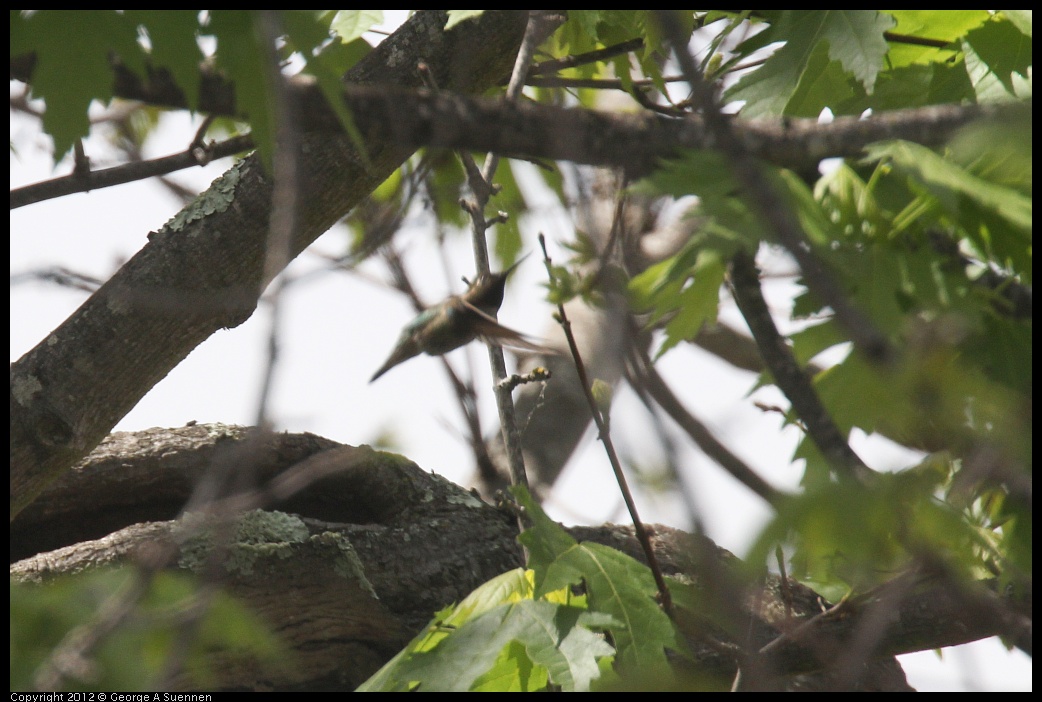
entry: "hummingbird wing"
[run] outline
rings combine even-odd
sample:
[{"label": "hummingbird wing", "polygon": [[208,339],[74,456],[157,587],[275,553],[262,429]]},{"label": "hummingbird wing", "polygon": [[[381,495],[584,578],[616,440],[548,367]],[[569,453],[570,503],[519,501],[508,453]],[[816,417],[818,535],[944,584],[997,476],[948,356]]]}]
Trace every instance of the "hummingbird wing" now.
[{"label": "hummingbird wing", "polygon": [[473,316],[473,320],[475,336],[503,347],[516,348],[541,353],[557,353],[556,351],[533,341],[520,332],[514,330],[502,325],[496,320],[469,302],[463,300],[462,303]]}]

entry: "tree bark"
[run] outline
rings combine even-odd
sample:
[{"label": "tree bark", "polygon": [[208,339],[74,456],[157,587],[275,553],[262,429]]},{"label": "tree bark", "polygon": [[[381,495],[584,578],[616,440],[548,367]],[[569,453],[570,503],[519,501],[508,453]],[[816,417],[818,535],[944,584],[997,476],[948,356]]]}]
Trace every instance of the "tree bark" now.
[{"label": "tree bark", "polygon": [[[427,623],[435,611],[461,599],[480,583],[521,564],[514,517],[397,455],[343,445],[311,435],[269,434],[223,425],[200,425],[178,429],[113,434],[89,457],[51,487],[12,524],[12,554],[29,555],[12,566],[12,575],[21,582],[44,582],[61,574],[113,565],[145,564],[212,575],[194,542],[193,517],[175,521],[176,508],[200,489],[196,483],[222,475],[222,464],[250,465],[257,482],[237,488],[227,485],[208,509],[244,515],[249,528],[238,530],[219,559],[221,584],[251,608],[293,650],[295,664],[277,670],[229,658],[218,687],[229,689],[351,689],[374,672]],[[1015,611],[1031,604],[1011,605],[1018,594],[990,587],[954,590],[946,578],[921,578],[902,597],[889,599],[884,591],[846,604],[824,616],[830,604],[807,587],[772,576],[751,585],[739,560],[706,538],[655,525],[651,542],[665,571],[699,584],[704,596],[704,612],[678,618],[699,672],[730,681],[741,664],[745,687],[752,689],[909,689],[893,655],[957,644],[1012,630],[1011,623],[988,613]],[[644,560],[630,527],[609,526],[570,528],[576,540],[601,542]],[[856,645],[865,624],[884,627],[872,649],[859,650]],[[187,690],[194,684],[185,677],[174,682]]]}]

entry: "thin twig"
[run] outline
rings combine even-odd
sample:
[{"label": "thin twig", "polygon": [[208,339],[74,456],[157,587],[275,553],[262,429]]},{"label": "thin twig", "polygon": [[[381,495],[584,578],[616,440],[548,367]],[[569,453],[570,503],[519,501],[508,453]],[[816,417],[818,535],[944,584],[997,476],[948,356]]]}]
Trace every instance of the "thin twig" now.
[{"label": "thin twig", "polygon": [[[628,365],[627,380],[646,409],[657,439],[657,443],[661,448],[670,477],[676,486],[676,492],[690,519],[691,531],[698,534],[704,534],[705,530],[693,497],[696,488],[680,469],[679,454],[676,441],[668,430],[660,407],[656,407],[648,390],[640,379],[635,358],[642,350],[639,340],[631,344],[631,357]],[[641,335],[637,333],[632,335],[632,339],[639,339]]]},{"label": "thin twig", "polygon": [[[621,79],[605,78],[577,78],[553,76],[534,76],[526,79],[526,86],[537,87],[584,88],[610,90],[622,90],[627,86]],[[636,79],[629,82],[632,87],[650,88],[657,86],[657,81],[650,79]],[[662,78],[663,83],[682,82],[683,78],[679,76],[667,76]]]},{"label": "thin twig", "polygon": [[[471,217],[473,249],[478,276],[490,274],[487,244],[487,230],[501,215],[490,220],[483,215],[489,201],[496,191],[492,180],[500,159],[493,153],[488,154],[483,168],[479,170],[469,153],[463,151],[459,153],[474,200],[463,200],[460,204]],[[507,376],[502,347],[489,343],[488,350],[493,379],[493,387],[501,422],[501,429],[509,461],[512,484],[529,488],[510,386],[502,382]],[[520,97],[541,31],[541,24],[544,20],[538,11],[531,11],[505,97],[506,101],[515,101]],[[431,89],[436,90],[432,75],[421,66],[421,73]],[[526,526],[524,514],[518,512],[519,529],[524,530]]]},{"label": "thin twig", "polygon": [[780,593],[785,605],[785,621],[788,622],[792,619],[792,594],[785,565],[784,553],[780,544],[776,546],[775,553],[779,571],[779,583]]},{"label": "thin twig", "polygon": [[657,372],[644,351],[640,350],[640,360],[637,380],[656,402],[688,435],[703,452],[716,463],[753,492],[773,506],[778,507],[784,498],[784,494],[773,487],[750,467],[713,436],[712,432],[686,409]]},{"label": "thin twig", "polygon": [[246,135],[231,138],[220,143],[212,143],[203,147],[193,143],[183,152],[160,158],[82,173],[77,172],[10,190],[10,210],[75,193],[91,191],[146,179],[185,169],[207,164],[215,159],[231,156],[253,148],[252,136]]},{"label": "thin twig", "polygon": [[262,290],[272,280],[271,291],[265,296],[269,306],[271,319],[268,341],[268,355],[257,410],[255,426],[265,428],[270,420],[268,405],[274,382],[279,353],[280,303],[284,279],[278,275],[292,258],[292,239],[296,226],[299,197],[298,155],[301,138],[296,119],[297,106],[290,96],[275,49],[277,37],[282,35],[281,24],[278,14],[272,11],[260,11],[255,20],[256,30],[262,32],[265,51],[266,80],[272,100],[272,115],[275,125],[275,148],[272,157],[272,206],[265,249],[265,262],[260,283]]},{"label": "thin twig", "polygon": [[94,293],[105,282],[99,278],[61,266],[56,266],[48,268],[12,274],[9,281],[12,287],[17,284],[39,281],[63,286],[90,293]]},{"label": "thin twig", "polygon": [[89,621],[69,631],[34,673],[33,680],[34,688],[39,691],[53,691],[62,689],[66,680],[73,679],[80,683],[90,679],[94,665],[90,659],[101,644],[133,615],[138,605],[147,593],[156,573],[156,569],[142,566],[132,570],[129,579],[99,606]]},{"label": "thin twig", "polygon": [[[662,607],[667,614],[672,615],[672,600],[650,541],[649,535],[639,516],[637,509],[612,441],[606,422],[592,393],[591,385],[568,319],[563,304],[558,303],[557,320],[565,334],[580,382],[594,421],[598,429],[598,437],[603,443],[621,492],[634,525],[634,530],[644,552],[658,588]],[[543,254],[543,259],[551,285],[555,282],[551,260],[547,252],[544,234],[539,234],[539,241]]]},{"label": "thin twig", "polygon": [[508,391],[511,391],[520,385],[536,382],[546,382],[551,376],[551,372],[546,368],[539,366],[524,375],[512,374],[499,382],[505,386]]},{"label": "thin twig", "polygon": [[642,38],[636,38],[601,49],[557,59],[548,60],[534,65],[527,73],[528,78],[539,75],[544,75],[565,69],[607,60],[616,56],[636,51],[643,47],[644,43]]},{"label": "thin twig", "polygon": [[[297,221],[300,135],[296,114],[298,105],[290,98],[276,51],[277,38],[283,34],[279,14],[275,11],[258,11],[254,19],[254,28],[261,36],[264,55],[265,78],[271,98],[271,110],[275,128],[275,148],[272,157],[272,203],[265,246],[265,260],[260,283],[261,288],[274,281],[266,298],[270,311],[267,352],[255,418],[255,428],[248,449],[253,450],[264,442],[271,425],[269,404],[276,377],[280,353],[281,303],[286,278],[280,275],[292,257],[291,244]],[[203,620],[215,600],[222,564],[235,534],[234,521],[240,513],[229,512],[215,525],[216,545],[207,558],[204,582],[196,594],[193,605],[187,609],[179,623],[160,679],[162,688],[170,688],[184,669],[192,644],[199,635]],[[241,490],[255,488],[257,480],[257,461],[236,461],[230,463],[227,485]]]},{"label": "thin twig", "polygon": [[[505,361],[501,346],[489,345],[489,357],[493,372],[494,389],[502,425],[503,438],[510,464],[512,484],[529,487],[511,393],[501,382],[507,375]],[[474,167],[468,167],[468,181],[478,201],[472,211],[474,254],[479,274],[489,274],[486,233],[487,223],[482,214],[492,193],[492,178],[498,166],[499,157],[490,151],[480,174],[480,179],[475,178]],[[531,11],[504,100],[514,102],[518,100],[524,87],[524,81],[533,58],[542,20],[538,11]],[[460,152],[465,164],[470,155],[465,152]]]}]

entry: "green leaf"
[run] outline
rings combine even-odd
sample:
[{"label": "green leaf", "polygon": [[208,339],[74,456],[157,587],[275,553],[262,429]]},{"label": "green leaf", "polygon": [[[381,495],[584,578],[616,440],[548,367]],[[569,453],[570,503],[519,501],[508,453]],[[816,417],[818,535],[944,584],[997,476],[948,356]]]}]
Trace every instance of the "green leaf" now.
[{"label": "green leaf", "polygon": [[723,284],[726,271],[726,264],[715,251],[706,250],[699,255],[698,262],[692,271],[693,281],[674,298],[678,312],[666,326],[666,339],[656,355],[656,359],[682,341],[693,339],[705,324],[715,323],[718,315],[720,288]]},{"label": "green leaf", "polygon": [[942,103],[955,103],[975,99],[975,95],[959,53],[959,58],[945,63],[935,63],[927,65],[907,65],[898,67],[880,74],[874,92],[870,95],[856,87],[850,100],[838,102],[830,106],[836,115],[859,115],[866,110],[883,111]]},{"label": "green leaf", "polygon": [[168,10],[161,12],[142,10],[126,10],[125,16],[144,30],[151,43],[151,57],[153,66],[166,68],[183,92],[189,108],[194,111],[198,108],[201,79],[200,65],[204,58],[197,41],[199,30],[199,13],[195,10]]},{"label": "green leaf", "polygon": [[970,226],[970,233],[976,237],[986,255],[993,251],[1000,256],[1000,265],[1011,263],[1021,270],[1030,270],[1030,252],[1032,228],[1032,198],[1005,186],[988,181],[945,159],[925,147],[909,142],[896,140],[877,143],[866,148],[869,160],[886,160],[923,187],[954,220]]},{"label": "green leaf", "polygon": [[[785,42],[784,46],[771,55],[762,66],[746,75],[725,93],[725,101],[745,101],[742,113],[746,118],[792,114],[792,99],[804,74],[821,44],[827,44],[829,59],[838,62],[846,73],[859,83],[866,92],[871,93],[888,48],[883,33],[893,27],[894,21],[890,16],[874,11],[785,11],[768,13],[772,25],[739,48],[744,51],[762,47],[774,42]],[[827,103],[833,100],[818,100]]]},{"label": "green leaf", "polygon": [[1028,37],[1032,37],[1032,10],[1003,10],[1002,13],[1005,18],[1009,19],[1018,30]]},{"label": "green leaf", "polygon": [[469,225],[469,219],[459,205],[459,201],[464,192],[466,181],[466,175],[458,157],[454,153],[443,150],[425,150],[421,151],[423,160],[418,169],[428,168],[430,174],[423,182],[430,200],[429,204],[439,222],[460,227]]},{"label": "green leaf", "polygon": [[822,483],[781,505],[775,518],[754,545],[747,560],[751,563],[766,563],[778,543],[791,543],[797,546],[792,562],[794,576],[810,582],[821,593],[833,601],[851,592],[862,592],[889,579],[912,563],[923,549],[945,561],[956,572],[969,580],[987,576],[981,569],[980,553],[995,558],[993,546],[972,523],[956,510],[938,500],[935,494],[945,474],[930,470],[911,469],[898,474],[880,474],[871,486],[845,480]]},{"label": "green leaf", "polygon": [[272,122],[272,98],[266,78],[272,68],[268,65],[250,12],[245,10],[212,10],[208,30],[217,40],[215,57],[216,64],[235,85],[236,111],[248,119],[254,141],[269,173],[275,148],[275,126]]},{"label": "green leaf", "polygon": [[549,682],[548,671],[542,666],[536,665],[527,654],[524,645],[515,639],[506,645],[495,662],[485,674],[479,676],[473,683],[470,690],[474,692],[519,692],[545,689]]},{"label": "green leaf", "polygon": [[[10,589],[11,623],[11,689],[33,690],[33,677],[41,664],[48,660],[61,642],[77,628],[90,626],[110,597],[117,597],[137,575],[130,568],[98,570],[60,577],[42,584],[12,584]],[[181,646],[178,618],[169,615],[197,601],[198,585],[193,577],[180,573],[156,573],[125,624],[108,633],[92,652],[92,678],[80,681],[79,691],[144,690],[156,688],[165,673],[174,648]],[[253,659],[255,665],[274,667],[285,663],[287,654],[271,631],[251,611],[225,593],[218,593],[197,623],[194,636],[178,653],[184,657],[188,685],[204,689],[218,686],[220,661]]]},{"label": "green leaf", "polygon": [[[521,543],[528,548],[529,554],[528,566],[534,571],[536,584],[540,585],[546,578],[547,569],[559,557],[578,543],[541,510],[527,491],[520,487],[514,487],[511,491],[518,503],[525,511],[532,525],[531,529],[526,529],[518,538]],[[554,588],[540,588],[541,593]]]},{"label": "green leaf", "polygon": [[282,12],[280,17],[282,26],[290,42],[289,48],[300,53],[306,62],[325,42],[329,41],[331,34],[330,24],[332,18],[327,16],[324,11],[288,10]]},{"label": "green leaf", "polygon": [[814,386],[830,415],[845,437],[854,426],[860,428],[868,434],[879,430],[899,441],[915,438],[908,431],[916,421],[917,407],[907,395],[907,389],[898,387],[892,378],[886,378],[856,355],[850,355],[842,362],[818,374],[814,380]]},{"label": "green leaf", "polygon": [[1007,100],[1017,98],[1021,81],[1029,80],[1032,63],[1032,43],[1030,37],[1025,35],[1006,18],[998,16],[967,33],[963,42],[963,49],[966,55],[966,68],[977,93],[978,101],[983,103]]},{"label": "green leaf", "polygon": [[585,582],[589,609],[609,615],[620,624],[611,629],[618,653],[617,658],[621,673],[654,670],[661,670],[664,674],[668,669],[665,649],[684,650],[674,625],[655,600],[657,592],[653,577],[647,567],[621,552],[599,544],[582,543],[564,553],[548,567],[546,577],[536,594]]},{"label": "green leaf", "polygon": [[848,338],[833,320],[827,320],[808,327],[790,335],[793,353],[799,365],[805,365],[811,362],[813,358],[824,351],[841,344],[850,342]]},{"label": "green leaf", "polygon": [[849,76],[838,61],[830,60],[828,46],[823,42],[818,45],[809,57],[804,70],[785,108],[787,116],[798,117],[817,118],[825,108],[833,108],[838,104],[846,103],[856,95],[864,94],[861,86],[852,83]]},{"label": "green leaf", "polygon": [[517,259],[522,247],[522,240],[519,226],[521,218],[528,211],[528,205],[523,191],[518,182],[515,170],[517,163],[505,158],[500,164],[493,180],[500,188],[499,192],[495,194],[490,203],[494,208],[507,214],[507,220],[496,225],[494,250],[499,260],[508,265]]},{"label": "green leaf", "polygon": [[329,27],[339,35],[343,43],[348,43],[359,38],[373,27],[380,24],[384,21],[383,12],[379,10],[341,10],[336,13]]},{"label": "green leaf", "polygon": [[903,444],[919,447],[945,446],[955,451],[968,451],[983,440],[1008,452],[1012,460],[1030,463],[1031,433],[1027,426],[1030,396],[1022,392],[1011,392],[1010,387],[992,382],[983,370],[967,363],[961,349],[942,343],[953,332],[947,327],[953,323],[942,316],[932,324],[920,321],[902,363],[892,370],[882,370],[867,364],[858,354],[852,354],[839,364],[817,375],[813,383],[829,413],[844,434],[855,426],[869,433],[876,431]]},{"label": "green leaf", "polygon": [[360,687],[358,691],[384,691],[409,689],[415,684],[403,680],[399,674],[402,666],[406,665],[414,654],[433,650],[456,629],[472,618],[489,611],[504,603],[519,601],[524,598],[531,598],[534,589],[531,571],[518,568],[498,576],[480,586],[456,606],[447,607],[437,613],[424,631],[419,634],[401,651]]},{"label": "green leaf", "polygon": [[567,691],[584,691],[599,674],[597,659],[614,654],[614,650],[593,628],[602,628],[612,622],[608,617],[589,613],[580,608],[555,605],[546,601],[523,600],[493,608],[469,619],[441,641],[435,648],[394,659],[394,669],[384,669],[360,687],[359,691],[418,689],[422,691],[468,691],[478,686],[487,690],[494,675],[512,685],[526,679],[540,683],[541,676],[525,676],[523,671],[538,667],[544,668],[550,681]]},{"label": "green leaf", "polygon": [[370,45],[359,37],[383,17],[379,11],[352,14],[342,11],[330,18],[333,22],[340,20],[340,27],[349,34],[340,36],[341,41],[328,42],[332,30],[326,19],[327,13],[312,11],[286,11],[283,15],[288,40],[302,55],[306,63],[305,71],[315,78],[320,89],[347,133],[353,140],[364,159],[368,158],[364,143],[351,115],[343,101],[343,75],[371,50]]},{"label": "green leaf", "polygon": [[649,195],[670,195],[674,197],[697,195],[704,200],[719,199],[732,194],[737,190],[737,183],[734,179],[730,165],[720,152],[712,150],[689,150],[665,161],[650,175],[632,187],[635,193]]},{"label": "green leaf", "polygon": [[115,53],[131,71],[144,75],[144,51],[138,43],[135,24],[118,12],[103,10],[42,10],[12,21],[11,48],[12,56],[35,51],[36,59],[31,82],[32,96],[45,100],[46,106],[43,117],[44,130],[55,140],[54,158],[56,163],[71,149],[75,141],[87,136],[90,128],[88,109],[94,99],[106,104],[111,100],[113,80],[110,54]]},{"label": "green leaf", "polygon": [[959,49],[957,40],[964,36],[967,32],[990,20],[991,14],[985,10],[887,10],[897,23],[893,30],[896,34],[905,36],[924,37],[934,40],[952,42],[948,47],[938,48],[922,44],[897,40],[891,42],[890,50],[887,56],[888,63],[895,68],[901,68],[913,64],[945,63],[956,59]]},{"label": "green leaf", "polygon": [[478,18],[484,14],[485,10],[450,10],[448,13],[448,20],[445,29],[448,30],[465,21]]},{"label": "green leaf", "polygon": [[512,489],[533,525],[519,536],[519,540],[529,548],[531,566],[535,572],[536,597],[584,583],[589,611],[607,614],[615,623],[611,629],[618,653],[621,674],[655,670],[667,671],[665,649],[683,651],[684,647],[672,622],[655,600],[657,591],[652,574],[647,567],[619,551],[593,543],[578,544],[542,512],[524,490]]},{"label": "green leaf", "polygon": [[1003,384],[1011,391],[1022,393],[1033,386],[1033,346],[1031,323],[1024,324],[996,314],[983,315],[981,332],[968,339],[962,348],[967,362],[979,368],[990,379]]},{"label": "green leaf", "polygon": [[821,177],[814,187],[814,198],[819,201],[840,234],[845,237],[860,237],[884,234],[890,229],[889,218],[876,198],[874,190],[855,169],[844,163]]}]

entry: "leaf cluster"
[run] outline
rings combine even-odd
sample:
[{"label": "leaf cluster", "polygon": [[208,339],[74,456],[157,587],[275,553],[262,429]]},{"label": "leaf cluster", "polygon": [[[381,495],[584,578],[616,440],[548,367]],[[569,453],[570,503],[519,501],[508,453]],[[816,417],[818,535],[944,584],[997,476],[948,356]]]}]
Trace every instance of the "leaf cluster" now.
[{"label": "leaf cluster", "polygon": [[655,680],[666,689],[672,676],[665,651],[684,651],[676,627],[655,600],[656,588],[648,568],[613,548],[576,541],[547,517],[522,488],[514,492],[534,524],[518,538],[530,549],[529,569],[510,571],[482,585],[459,604],[439,612],[425,630],[380,671],[360,687],[358,691],[586,691],[596,684],[616,684],[627,679]]},{"label": "leaf cluster", "polygon": [[[96,101],[106,106],[113,98],[112,66],[117,62],[146,81],[150,73],[164,69],[181,89],[189,110],[198,108],[203,67],[209,65],[235,85],[236,108],[240,117],[249,121],[251,132],[262,153],[271,154],[274,142],[274,125],[269,122],[274,88],[266,77],[270,73],[256,14],[246,10],[153,12],[141,10],[113,11],[87,10],[10,11],[11,30],[10,58],[32,55],[36,58],[31,85],[32,96],[45,102],[43,129],[54,138],[56,163],[89,131],[88,108]],[[283,31],[281,57],[283,63],[295,58],[317,82],[344,123],[349,127],[351,122],[339,97],[341,75],[372,48],[360,36],[382,20],[381,11],[286,11],[279,14]],[[66,59],[75,54],[76,62]]]},{"label": "leaf cluster", "polygon": [[[793,458],[805,461],[804,492],[777,515],[750,558],[762,563],[778,540],[795,544],[795,573],[839,592],[876,583],[928,552],[941,554],[966,577],[988,572],[1030,573],[1030,509],[992,481],[967,486],[955,479],[981,450],[997,451],[1014,472],[1031,465],[1031,320],[1016,304],[1017,292],[1030,289],[1032,279],[1031,114],[1019,118],[1001,123],[981,122],[964,129],[939,152],[902,139],[874,143],[860,161],[827,165],[820,174],[798,174],[765,165],[768,180],[794,214],[812,252],[836,280],[844,295],[901,352],[895,364],[882,366],[851,350],[849,332],[833,318],[831,307],[807,288],[794,299],[793,316],[803,327],[789,336],[796,361],[806,365],[830,349],[841,351],[840,360],[813,379],[813,388],[845,438],[853,430],[880,435],[925,454],[920,465],[869,488],[835,482],[831,466],[808,437],[802,440]],[[786,43],[724,93],[727,99],[744,101],[742,116],[816,116],[825,108],[838,115],[942,102],[1012,100],[1024,94],[1030,66],[1030,30],[1019,13],[774,11],[755,15],[766,27],[734,50],[746,60],[777,41]],[[633,188],[642,195],[697,196],[699,227],[680,252],[629,281],[632,304],[666,333],[658,355],[695,336],[705,323],[715,322],[727,262],[738,248],[751,252],[776,242],[720,151],[683,153]],[[912,33],[937,41],[909,42]]]}]

